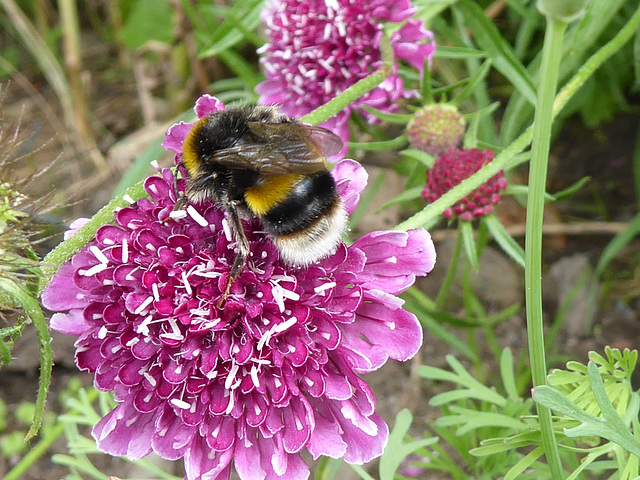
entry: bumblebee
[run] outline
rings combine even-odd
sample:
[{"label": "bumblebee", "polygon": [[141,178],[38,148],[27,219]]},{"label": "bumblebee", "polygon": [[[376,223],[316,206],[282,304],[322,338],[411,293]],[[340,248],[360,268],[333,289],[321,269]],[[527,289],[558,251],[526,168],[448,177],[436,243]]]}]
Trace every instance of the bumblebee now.
[{"label": "bumblebee", "polygon": [[279,112],[275,107],[257,106],[243,106],[216,112],[197,121],[185,139],[183,146],[183,163],[188,175],[185,194],[178,204],[178,208],[188,202],[211,201],[224,211],[237,244],[238,253],[231,269],[229,281],[221,302],[225,299],[233,282],[240,274],[250,253],[250,248],[241,220],[257,217],[279,252],[281,260],[287,265],[305,267],[333,253],[337,247],[347,224],[347,215],[334,180],[324,162],[325,158],[339,153],[343,145],[340,138],[328,130],[303,124]]}]

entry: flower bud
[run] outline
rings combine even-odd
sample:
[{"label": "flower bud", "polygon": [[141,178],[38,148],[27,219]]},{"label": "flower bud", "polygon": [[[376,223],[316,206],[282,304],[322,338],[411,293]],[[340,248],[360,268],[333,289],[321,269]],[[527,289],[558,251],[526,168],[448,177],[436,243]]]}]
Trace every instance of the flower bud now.
[{"label": "flower bud", "polygon": [[537,9],[544,15],[568,23],[570,23],[576,20],[582,16],[586,10],[589,0],[537,0]]},{"label": "flower bud", "polygon": [[407,127],[407,131],[410,143],[416,149],[424,151],[434,156],[441,155],[449,149],[458,146],[464,134],[466,123],[458,110],[455,106],[448,104],[432,104],[424,107],[416,112]]}]

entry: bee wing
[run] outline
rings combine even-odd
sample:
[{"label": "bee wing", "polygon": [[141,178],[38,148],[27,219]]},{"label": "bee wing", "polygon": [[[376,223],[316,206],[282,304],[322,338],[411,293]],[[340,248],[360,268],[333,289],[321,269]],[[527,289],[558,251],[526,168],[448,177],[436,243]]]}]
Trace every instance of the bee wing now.
[{"label": "bee wing", "polygon": [[276,175],[290,173],[297,173],[304,174],[317,172],[326,169],[324,162],[325,157],[334,155],[340,152],[343,144],[340,138],[326,129],[306,125],[286,123],[248,122],[249,136],[248,143],[216,152],[212,159],[221,163],[229,168],[241,169],[248,168],[257,169],[266,174]]}]

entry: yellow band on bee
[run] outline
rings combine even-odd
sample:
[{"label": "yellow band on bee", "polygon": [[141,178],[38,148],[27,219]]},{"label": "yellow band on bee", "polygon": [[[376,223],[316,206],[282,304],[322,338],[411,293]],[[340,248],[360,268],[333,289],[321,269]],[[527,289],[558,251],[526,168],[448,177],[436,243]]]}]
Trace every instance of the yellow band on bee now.
[{"label": "yellow band on bee", "polygon": [[190,130],[183,143],[183,159],[184,165],[190,176],[196,176],[202,161],[196,149],[196,142],[193,138],[199,134],[201,129],[200,127],[208,121],[208,117],[204,117],[196,122]]},{"label": "yellow band on bee", "polygon": [[246,190],[244,195],[246,204],[253,213],[258,216],[263,216],[273,208],[286,199],[289,194],[297,182],[303,176],[298,174],[284,174],[270,177],[263,177],[260,182]]}]

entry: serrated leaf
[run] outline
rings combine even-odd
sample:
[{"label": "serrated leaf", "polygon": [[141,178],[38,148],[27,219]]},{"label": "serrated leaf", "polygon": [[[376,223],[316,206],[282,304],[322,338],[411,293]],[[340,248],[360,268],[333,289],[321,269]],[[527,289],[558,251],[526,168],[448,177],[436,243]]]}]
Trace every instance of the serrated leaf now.
[{"label": "serrated leaf", "polygon": [[384,453],[380,459],[379,472],[380,476],[380,480],[393,480],[396,472],[404,459],[414,452],[419,449],[438,442],[438,437],[431,437],[407,443],[403,443],[411,425],[413,417],[408,409],[403,409],[397,414],[395,425],[389,435],[389,439]]},{"label": "serrated leaf", "polygon": [[602,379],[595,364],[589,363],[589,377],[594,396],[602,413],[602,417],[597,417],[584,411],[559,391],[546,385],[535,387],[533,394],[534,401],[553,410],[580,422],[579,426],[563,430],[566,435],[573,438],[581,436],[598,436],[616,443],[629,452],[640,457],[640,441],[634,437],[615,410],[606,393]]}]

